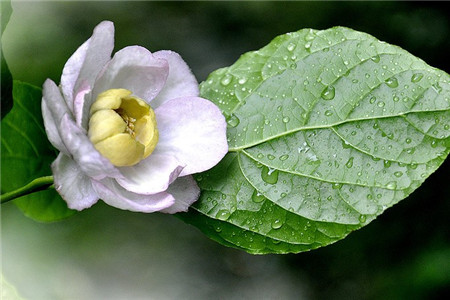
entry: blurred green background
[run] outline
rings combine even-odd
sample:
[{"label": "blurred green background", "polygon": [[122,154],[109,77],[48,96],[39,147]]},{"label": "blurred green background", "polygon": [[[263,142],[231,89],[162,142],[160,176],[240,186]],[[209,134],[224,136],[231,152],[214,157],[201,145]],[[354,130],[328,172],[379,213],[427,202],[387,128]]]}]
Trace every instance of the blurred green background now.
[{"label": "blurred green background", "polygon": [[[11,202],[1,207],[3,275],[17,288],[20,295],[29,299],[450,299],[450,212],[449,163],[448,159],[417,191],[367,226],[334,245],[302,254],[254,256],[218,245],[204,236],[196,229],[171,216],[160,214],[141,214],[118,210],[100,203],[63,222],[48,224],[37,223],[24,217]],[[305,28],[324,29],[339,25],[366,32],[384,41],[400,46],[435,67],[449,72],[450,34],[450,18],[444,2],[119,2],[12,2],[13,14],[2,38],[4,53],[14,78],[40,86],[48,76],[58,83],[64,63],[70,56],[91,34],[94,27],[102,20],[114,21],[116,28],[116,51],[127,45],[141,45],[152,51],[170,49],[180,53],[191,67],[200,83],[215,69],[231,65],[242,53],[261,48],[277,35]]]}]

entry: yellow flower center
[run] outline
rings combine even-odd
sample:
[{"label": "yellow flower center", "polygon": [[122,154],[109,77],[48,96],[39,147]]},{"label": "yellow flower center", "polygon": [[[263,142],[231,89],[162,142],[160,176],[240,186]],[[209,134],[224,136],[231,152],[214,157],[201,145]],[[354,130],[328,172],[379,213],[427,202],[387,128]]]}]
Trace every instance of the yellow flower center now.
[{"label": "yellow flower center", "polygon": [[97,100],[91,105],[88,135],[95,147],[103,156],[107,158],[116,166],[131,166],[136,164],[151,154],[155,148],[159,138],[154,110],[143,100],[132,95],[131,91],[124,89],[110,89],[98,95]]}]

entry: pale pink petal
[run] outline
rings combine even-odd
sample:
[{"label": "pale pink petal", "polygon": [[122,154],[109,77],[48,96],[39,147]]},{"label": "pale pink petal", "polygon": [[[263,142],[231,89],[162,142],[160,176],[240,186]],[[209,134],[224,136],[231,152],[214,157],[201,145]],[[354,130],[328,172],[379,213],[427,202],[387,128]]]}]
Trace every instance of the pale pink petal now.
[{"label": "pale pink petal", "polygon": [[78,210],[82,210],[91,206],[97,202],[99,198],[92,186],[90,178],[85,175],[74,161],[64,154],[60,153],[57,158],[52,164],[52,168],[55,188],[61,196],[67,203],[69,208]]},{"label": "pale pink petal", "polygon": [[211,102],[205,99],[197,97],[187,97],[169,100],[155,110],[156,119],[159,132],[159,141],[152,155],[162,153],[173,156],[186,165],[180,175],[181,176],[204,171],[211,168],[219,162],[228,151],[228,147],[226,137],[226,123],[224,118],[219,109]]},{"label": "pale pink petal", "polygon": [[75,53],[71,56],[65,65],[63,71],[61,78],[61,85],[63,93],[68,105],[69,109],[73,111],[74,107],[73,106],[74,94],[79,88],[82,80],[84,80],[92,87],[97,76],[105,65],[111,58],[111,54],[114,47],[114,26],[112,22],[108,21],[104,21],[95,27],[93,34],[83,45],[79,47]]},{"label": "pale pink petal", "polygon": [[176,179],[169,187],[167,191],[169,193],[175,198],[175,203],[169,207],[161,211],[162,212],[172,214],[180,212],[185,212],[198,198],[200,194],[200,189],[195,181],[192,176],[184,176]]},{"label": "pale pink petal", "polygon": [[165,192],[159,193],[152,195],[143,195],[130,192],[123,188],[112,179],[107,178],[100,181],[93,181],[93,187],[102,200],[109,205],[118,208],[138,212],[144,212],[148,213],[152,212],[159,211],[172,205],[175,200],[172,195]]},{"label": "pale pink petal", "polygon": [[123,187],[129,191],[141,194],[155,194],[166,190],[171,183],[178,177],[184,166],[175,157],[162,153],[160,154],[152,154],[148,157],[140,162],[136,165],[129,167],[121,167],[119,171],[123,174],[123,178],[117,178],[117,182]]},{"label": "pale pink petal", "polygon": [[41,106],[45,130],[48,138],[52,145],[60,151],[68,155],[69,153],[62,141],[59,130],[58,130],[62,117],[66,114],[70,113],[64,100],[59,89],[54,82],[47,78],[43,86],[43,96]]},{"label": "pale pink petal", "polygon": [[63,142],[70,153],[73,160],[78,164],[80,168],[85,174],[94,179],[99,180],[108,177],[118,178],[122,176],[117,168],[111,164],[109,160],[101,155],[94,147],[84,130],[76,125],[72,119],[71,120],[66,114],[61,121],[60,132],[65,132],[61,136]]},{"label": "pale pink petal", "polygon": [[97,98],[98,94],[109,89],[118,88],[123,88],[129,90],[135,95],[143,99],[149,103],[161,90],[166,80],[168,73],[168,64],[166,60],[156,58],[145,48],[137,46],[129,46],[117,52],[109,63],[105,67],[96,82],[93,91],[92,102]]},{"label": "pale pink petal", "polygon": [[163,104],[166,101],[176,98],[190,96],[199,96],[199,91],[198,82],[188,66],[178,53],[172,51],[164,50],[153,53],[155,57],[167,60],[169,67],[169,75],[163,89],[151,103],[152,107],[156,108]]},{"label": "pale pink petal", "polygon": [[86,105],[85,97],[89,97],[91,95],[87,95],[91,92],[90,86],[87,81],[81,81],[80,86],[76,92],[73,104],[74,109],[73,110],[75,118],[76,124],[80,127],[84,128],[86,131],[88,128],[89,116],[89,112],[90,108]]}]

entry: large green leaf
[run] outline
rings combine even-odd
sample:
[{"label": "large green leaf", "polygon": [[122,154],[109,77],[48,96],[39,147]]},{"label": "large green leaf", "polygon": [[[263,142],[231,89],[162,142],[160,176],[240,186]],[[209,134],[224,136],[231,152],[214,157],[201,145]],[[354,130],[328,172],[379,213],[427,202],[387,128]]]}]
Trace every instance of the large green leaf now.
[{"label": "large green leaf", "polygon": [[[41,110],[41,103],[42,93],[41,89],[25,83],[14,81],[13,94],[14,103],[12,111],[1,121],[1,189],[2,193],[11,191],[23,186],[38,177],[51,175],[50,163],[56,158],[56,152],[48,141],[43,125]],[[55,190],[46,190],[13,200],[15,204],[28,216],[39,221],[55,221],[72,215],[75,211],[68,209],[66,204]]]},{"label": "large green leaf", "polygon": [[227,133],[230,152],[220,164],[196,178],[203,193],[198,202],[182,218],[198,227],[214,240],[254,253],[280,253],[305,251],[332,243],[343,238],[352,231],[365,226],[389,207],[406,197],[443,163],[449,152],[450,142],[450,87],[448,74],[434,68],[400,48],[379,41],[370,35],[345,28],[338,27],[322,31],[307,29],[277,37],[269,45],[257,51],[244,54],[233,66],[213,72],[201,86],[201,95],[217,104],[227,117],[228,127]]},{"label": "large green leaf", "polygon": [[[4,56],[3,50],[3,46],[0,46],[1,74],[1,81],[0,79],[1,87],[1,119],[9,112],[12,107],[12,76],[9,69]],[[6,0],[0,2],[1,8],[0,12],[1,26],[1,37],[7,24],[9,21],[12,11],[11,2]]]}]

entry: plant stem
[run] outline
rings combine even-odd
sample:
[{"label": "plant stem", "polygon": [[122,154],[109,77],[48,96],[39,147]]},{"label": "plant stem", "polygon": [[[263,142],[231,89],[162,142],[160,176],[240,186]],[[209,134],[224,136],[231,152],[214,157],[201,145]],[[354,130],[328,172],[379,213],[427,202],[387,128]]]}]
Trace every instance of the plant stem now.
[{"label": "plant stem", "polygon": [[53,183],[53,176],[43,176],[45,177],[36,178],[26,185],[13,191],[5,193],[0,196],[1,201],[1,205],[7,202],[15,199],[19,197],[23,196],[49,188]]}]

